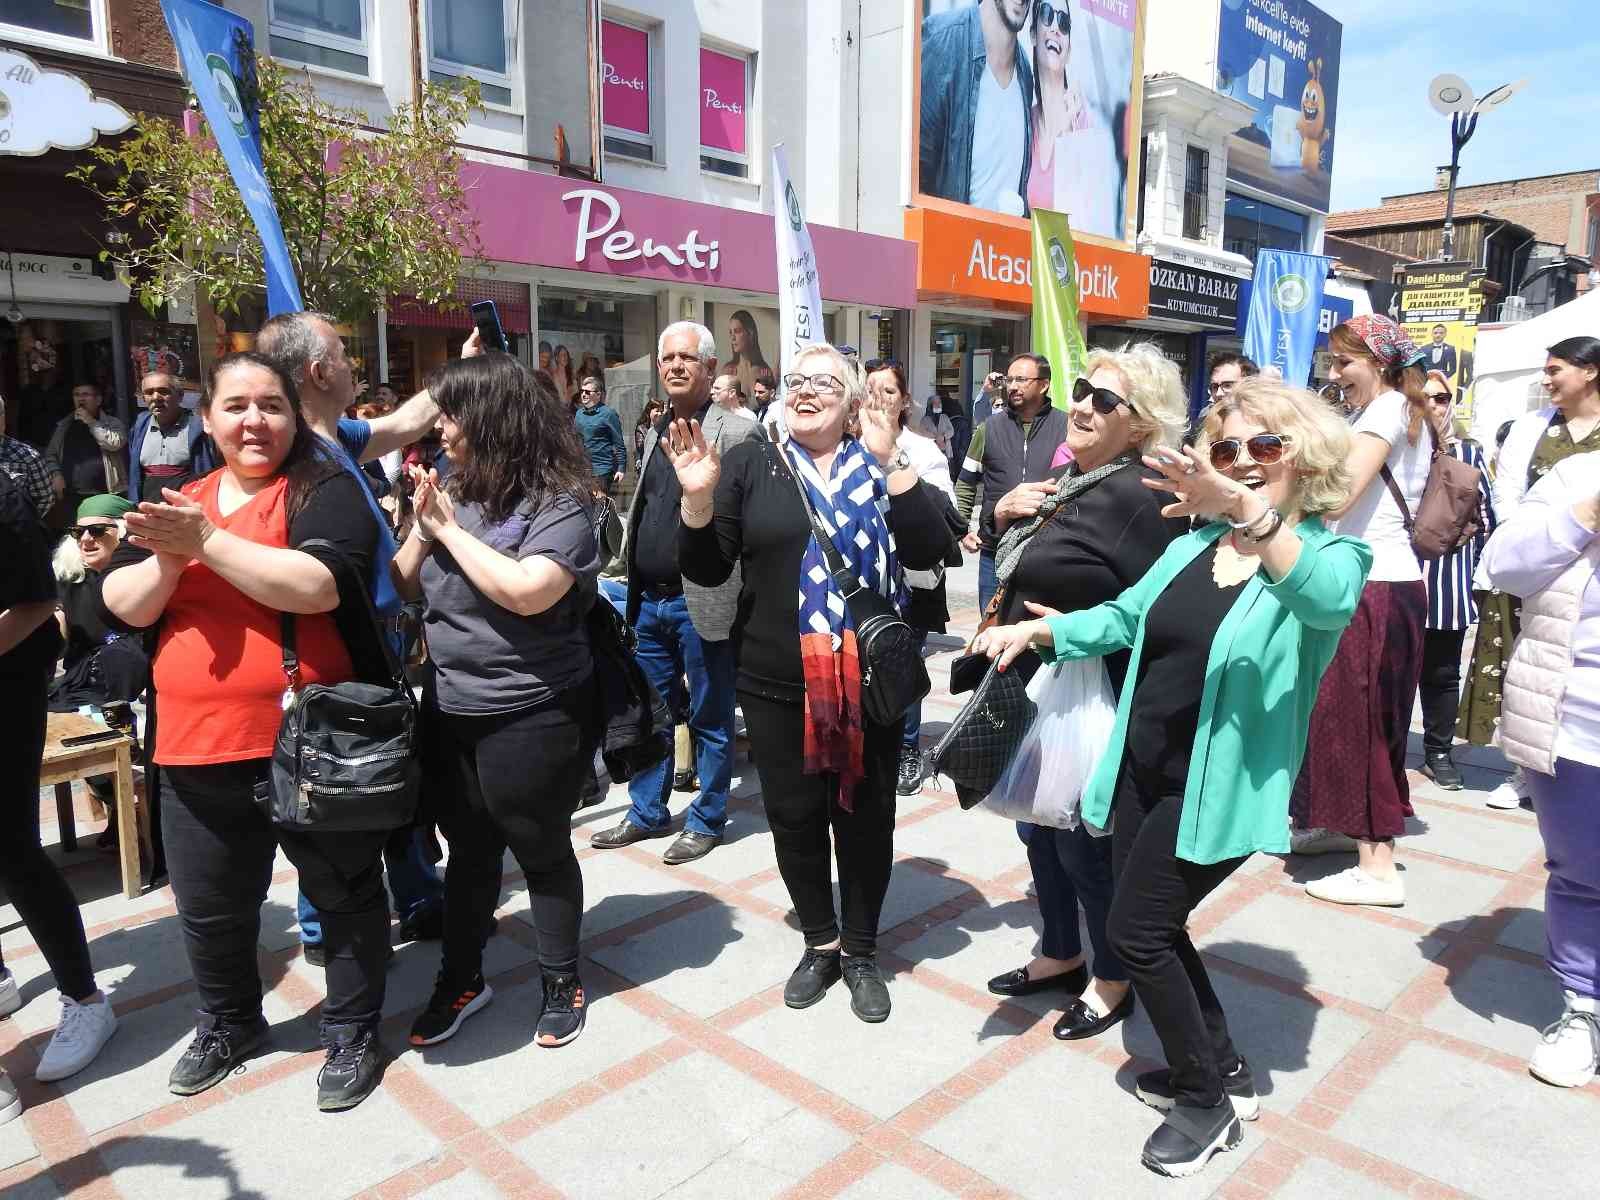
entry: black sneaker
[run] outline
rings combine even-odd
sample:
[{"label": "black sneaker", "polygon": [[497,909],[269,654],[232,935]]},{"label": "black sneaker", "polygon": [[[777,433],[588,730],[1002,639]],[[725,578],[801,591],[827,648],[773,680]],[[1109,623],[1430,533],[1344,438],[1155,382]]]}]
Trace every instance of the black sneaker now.
[{"label": "black sneaker", "polygon": [[343,1111],[357,1106],[375,1089],[381,1076],[383,1063],[382,1052],[375,1028],[357,1027],[340,1031],[333,1044],[327,1048],[325,1062],[317,1075],[318,1109],[326,1112]]},{"label": "black sneaker", "polygon": [[[1259,1102],[1253,1083],[1253,1076],[1247,1062],[1241,1057],[1231,1072],[1221,1074],[1221,1081],[1237,1116],[1244,1121],[1255,1121],[1260,1114]],[[1170,1070],[1163,1069],[1140,1074],[1136,1079],[1135,1096],[1149,1106],[1163,1112],[1170,1111],[1175,1103],[1175,1094],[1172,1088]]]},{"label": "black sneaker", "polygon": [[1443,752],[1430,752],[1425,755],[1421,773],[1430,778],[1443,790],[1452,791],[1462,790],[1464,786],[1463,778],[1451,755],[1447,750]]},{"label": "black sneaker", "polygon": [[444,932],[444,917],[443,904],[439,903],[423,909],[400,923],[399,930],[399,938],[401,942],[442,940]]},{"label": "black sneaker", "polygon": [[897,793],[906,796],[918,794],[921,789],[923,778],[923,756],[917,748],[903,746],[899,756]]},{"label": "black sneaker", "polygon": [[174,1095],[188,1096],[200,1093],[221,1082],[267,1039],[268,1025],[264,1018],[258,1018],[255,1022],[240,1026],[229,1026],[219,1022],[208,1028],[198,1030],[193,1040],[173,1067],[169,1077],[169,1089]]},{"label": "black sneaker", "polygon": [[586,1017],[586,1000],[584,990],[576,973],[568,972],[557,973],[547,972],[543,974],[544,999],[542,1012],[536,1026],[536,1041],[539,1046],[549,1048],[559,1047],[572,1041],[582,1032]]},{"label": "black sneaker", "polygon": [[846,955],[842,957],[842,974],[851,994],[851,1009],[863,1022],[878,1023],[886,1020],[891,1008],[890,996],[874,955]]},{"label": "black sneaker", "polygon": [[830,986],[841,978],[841,954],[838,948],[825,950],[808,947],[785,985],[784,1000],[788,1007],[798,1009],[809,1007],[823,997]]},{"label": "black sneaker", "polygon": [[454,1035],[468,1016],[480,1010],[492,1000],[494,993],[480,973],[463,985],[450,983],[441,969],[431,997],[424,1011],[415,1019],[409,1037],[412,1046],[427,1046],[441,1043]]},{"label": "black sneaker", "polygon": [[1213,1108],[1201,1108],[1175,1104],[1167,1113],[1165,1121],[1146,1141],[1141,1156],[1142,1164],[1156,1173],[1173,1178],[1183,1178],[1199,1174],[1214,1154],[1237,1148],[1243,1140],[1242,1130],[1239,1120],[1228,1103],[1224,1102]]}]

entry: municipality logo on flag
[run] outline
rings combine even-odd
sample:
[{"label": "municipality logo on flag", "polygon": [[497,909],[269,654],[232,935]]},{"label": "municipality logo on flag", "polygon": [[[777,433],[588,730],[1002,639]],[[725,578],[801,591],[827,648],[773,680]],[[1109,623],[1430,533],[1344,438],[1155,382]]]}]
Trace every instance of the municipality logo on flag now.
[{"label": "municipality logo on flag", "polygon": [[206,64],[222,100],[227,118],[238,137],[249,138],[251,134],[245,118],[245,111],[234,74],[227,60],[219,54],[211,53],[206,56]]},{"label": "municipality logo on flag", "polygon": [[804,223],[798,198],[791,183],[785,183],[785,203],[789,222],[793,230],[797,233],[801,231]]},{"label": "municipality logo on flag", "polygon": [[1298,313],[1309,304],[1312,289],[1305,278],[1298,274],[1288,273],[1281,276],[1273,286],[1273,299],[1278,308],[1286,314]]}]

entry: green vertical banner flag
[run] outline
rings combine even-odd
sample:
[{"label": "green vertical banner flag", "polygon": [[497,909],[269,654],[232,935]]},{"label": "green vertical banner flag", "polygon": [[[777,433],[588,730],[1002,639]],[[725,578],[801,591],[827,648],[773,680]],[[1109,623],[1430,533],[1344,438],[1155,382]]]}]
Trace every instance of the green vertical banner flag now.
[{"label": "green vertical banner flag", "polygon": [[1074,246],[1067,215],[1035,208],[1032,213],[1032,308],[1031,351],[1043,355],[1050,361],[1052,378],[1051,397],[1055,406],[1065,410],[1070,404],[1072,384],[1083,372],[1087,351],[1078,317],[1078,275]]}]

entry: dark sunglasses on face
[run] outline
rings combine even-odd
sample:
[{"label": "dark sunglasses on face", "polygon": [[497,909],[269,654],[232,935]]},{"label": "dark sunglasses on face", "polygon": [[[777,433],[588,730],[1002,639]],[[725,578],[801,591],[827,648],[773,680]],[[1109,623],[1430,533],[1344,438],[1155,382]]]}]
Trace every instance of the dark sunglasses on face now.
[{"label": "dark sunglasses on face", "polygon": [[1064,5],[1058,8],[1041,0],[1036,7],[1037,16],[1041,27],[1047,28],[1054,25],[1063,36],[1070,36],[1070,13]]},{"label": "dark sunglasses on face", "polygon": [[65,532],[74,539],[78,539],[86,534],[98,540],[116,532],[116,526],[112,524],[101,524],[97,525],[79,525],[69,526]]},{"label": "dark sunglasses on face", "polygon": [[1429,400],[1433,403],[1438,404],[1447,404],[1451,402],[1452,398],[1452,394],[1447,390],[1434,393],[1428,393]]},{"label": "dark sunglasses on face", "polygon": [[1239,462],[1241,448],[1248,452],[1250,461],[1255,465],[1271,466],[1282,460],[1288,439],[1280,435],[1271,433],[1260,433],[1247,439],[1225,438],[1212,443],[1209,452],[1211,466],[1220,471],[1227,471]]},{"label": "dark sunglasses on face", "polygon": [[1095,410],[1103,415],[1111,415],[1119,405],[1126,405],[1132,410],[1131,403],[1116,393],[1108,389],[1095,387],[1086,379],[1081,378],[1075,383],[1072,394],[1075,402],[1090,400]]}]

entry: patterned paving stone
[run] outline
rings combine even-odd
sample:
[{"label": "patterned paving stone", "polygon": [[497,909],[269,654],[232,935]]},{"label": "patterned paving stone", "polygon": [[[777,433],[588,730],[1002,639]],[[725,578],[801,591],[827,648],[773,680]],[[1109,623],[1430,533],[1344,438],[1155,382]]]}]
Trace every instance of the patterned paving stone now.
[{"label": "patterned paving stone", "polygon": [[458,1173],[418,1193],[412,1200],[502,1200],[504,1194],[491,1181],[478,1172],[470,1169]]},{"label": "patterned paving stone", "polygon": [[839,1194],[838,1200],[946,1200],[951,1194],[930,1181],[897,1164],[886,1163],[863,1176]]},{"label": "patterned paving stone", "polygon": [[1284,1185],[1273,1193],[1277,1200],[1327,1200],[1331,1197],[1360,1197],[1364,1200],[1406,1200],[1406,1193],[1386,1187],[1369,1178],[1319,1158],[1309,1157],[1294,1170]]},{"label": "patterned paving stone", "polygon": [[27,1126],[26,1119],[18,1118],[0,1127],[0,1171],[35,1158],[38,1154],[38,1149]]},{"label": "patterned paving stone", "polygon": [[1542,843],[1531,817],[1526,821],[1508,821],[1446,805],[1419,803],[1414,805],[1417,815],[1407,823],[1408,834],[1398,842],[1397,857],[1403,862],[1405,846],[1412,841],[1434,854],[1511,871],[1519,870],[1533,856],[1542,852]]},{"label": "patterned paving stone", "polygon": [[1541,1029],[1559,1017],[1563,1006],[1559,986],[1548,970],[1487,954],[1472,961],[1465,969],[1452,972],[1448,980],[1449,997],[1423,1018],[1423,1023],[1433,1029],[1522,1058],[1531,1053]]}]

